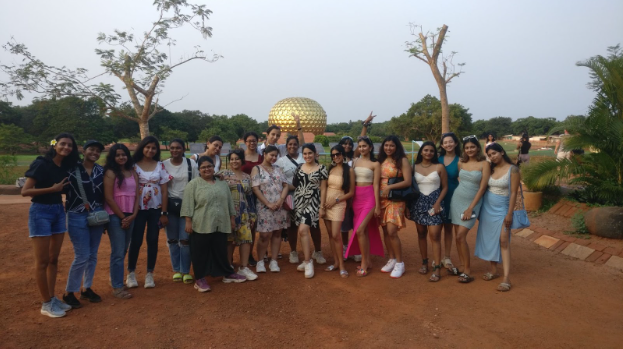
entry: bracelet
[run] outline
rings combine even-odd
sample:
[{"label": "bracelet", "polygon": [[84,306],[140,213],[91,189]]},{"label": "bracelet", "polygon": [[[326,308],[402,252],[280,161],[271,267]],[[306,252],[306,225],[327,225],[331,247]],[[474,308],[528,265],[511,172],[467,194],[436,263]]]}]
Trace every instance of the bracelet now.
[{"label": "bracelet", "polygon": [[362,125],[365,127],[369,127],[372,123],[371,122],[365,123],[365,121],[362,121]]},{"label": "bracelet", "polygon": [[302,127],[300,127],[297,129],[298,131],[302,130]]}]

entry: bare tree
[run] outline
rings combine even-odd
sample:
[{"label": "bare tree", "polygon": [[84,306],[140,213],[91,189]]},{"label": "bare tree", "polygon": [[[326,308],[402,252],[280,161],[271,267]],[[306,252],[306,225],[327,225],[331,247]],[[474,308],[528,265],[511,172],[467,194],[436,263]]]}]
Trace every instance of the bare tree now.
[{"label": "bare tree", "polygon": [[[165,52],[177,43],[169,34],[171,30],[189,25],[199,32],[205,39],[212,36],[212,28],[206,25],[211,11],[203,5],[190,4],[184,0],[155,0],[154,4],[158,12],[158,17],[149,30],[137,38],[130,32],[115,30],[113,34],[100,33],[97,38],[98,43],[109,45],[112,49],[95,49],[104,71],[93,76],[89,75],[87,69],[49,66],[34,56],[24,44],[16,42],[13,38],[3,46],[5,50],[21,58],[21,64],[0,65],[0,69],[8,76],[8,81],[0,81],[0,94],[5,98],[12,95],[21,100],[24,92],[34,92],[50,97],[77,96],[82,98],[99,97],[108,111],[115,111],[118,115],[138,123],[142,139],[149,135],[149,120],[159,112],[163,110],[163,106],[159,104],[158,95],[162,90],[165,81],[175,68],[194,60],[213,62],[222,57],[216,54],[207,55],[199,46],[195,46],[195,52],[174,62]],[[122,102],[122,98],[111,84],[103,83],[96,84],[93,80],[106,75],[111,75],[119,79],[124,85],[136,115],[127,114],[119,107]]]},{"label": "bare tree", "polygon": [[447,56],[443,54],[442,47],[449,27],[445,24],[434,32],[428,32],[424,33],[421,25],[410,24],[411,34],[416,37],[415,41],[406,41],[407,52],[412,56],[417,58],[427,64],[430,68],[439,88],[442,111],[442,133],[450,132],[450,124],[449,105],[447,95],[447,86],[453,78],[460,76],[463,73],[462,68],[466,63],[453,64],[453,58],[457,52],[452,52]]}]

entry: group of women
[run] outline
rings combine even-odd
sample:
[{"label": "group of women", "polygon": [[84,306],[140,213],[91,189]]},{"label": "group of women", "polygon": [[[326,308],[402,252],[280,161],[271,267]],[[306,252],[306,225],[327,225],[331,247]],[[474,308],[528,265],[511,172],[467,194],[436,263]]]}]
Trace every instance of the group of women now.
[{"label": "group of women", "polygon": [[[236,149],[227,154],[229,168],[222,166],[219,154],[224,141],[217,136],[208,139],[205,153],[184,157],[185,142],[177,138],[170,142],[171,158],[161,162],[160,143],[150,135],[139,143],[133,155],[124,144],[115,144],[109,150],[103,167],[96,163],[105,147],[97,141],[85,142],[81,161],[76,142],[70,134],[62,133],[54,139],[48,152],[31,163],[21,195],[33,197],[28,220],[35,253],[37,284],[43,301],[41,313],[51,317],[63,317],[70,309],[82,307],[79,299],[100,303],[101,297],[91,289],[99,245],[104,229],[108,231],[111,247],[109,280],[114,297],[125,299],[133,297],[129,289],[137,287],[136,266],[143,239],[147,240],[147,260],[144,288],[153,288],[160,228],[165,227],[174,282],[192,283],[199,292],[211,291],[206,276],[221,277],[226,284],[258,279],[257,273],[278,272],[282,238],[290,243],[289,259],[306,278],[313,278],[315,271],[314,265],[327,263],[321,251],[320,220],[324,221],[329,237],[333,263],[323,269],[328,272],[338,271],[341,278],[349,277],[344,261],[351,257],[359,262],[355,275],[365,278],[372,269],[371,255],[385,256],[383,241],[389,258],[380,271],[398,279],[406,272],[399,233],[409,219],[416,223],[422,263],[419,273],[426,274],[432,269],[430,282],[440,281],[442,266],[462,283],[471,283],[470,250],[465,238],[476,220],[480,219],[475,255],[491,262],[491,268],[482,278],[488,281],[498,278],[497,264],[503,261],[504,271],[500,291],[510,291],[510,228],[520,175],[500,145],[493,143],[486,147],[489,163],[476,136],[464,137],[462,146],[454,133],[442,134],[439,150],[433,142],[423,142],[412,167],[399,140],[395,135],[386,137],[376,158],[373,143],[365,134],[374,117],[370,114],[357,141],[346,135],[330,152],[331,162],[328,168],[318,162],[318,152],[312,143],[300,144],[302,136],[299,117],[295,115],[300,137],[289,136],[285,144],[276,144],[282,131],[274,125],[267,129],[267,141],[258,146],[259,136],[252,131],[244,135],[246,150]],[[75,253],[62,302],[54,295],[57,262],[65,231],[69,233]],[[420,193],[416,200],[404,201],[399,193],[416,183]],[[455,267],[449,259],[454,232],[461,266]],[[239,266],[234,270],[233,255],[236,245],[239,249]],[[432,264],[428,257],[427,234],[432,244]],[[302,263],[297,252],[298,240],[304,250]],[[128,256],[127,273],[124,286],[124,264],[126,252]],[[441,255],[441,235],[443,231],[445,245],[444,256]],[[254,243],[257,249],[257,261],[252,254]],[[62,193],[66,193],[65,208],[62,202]],[[194,275],[189,274],[192,263]]]}]

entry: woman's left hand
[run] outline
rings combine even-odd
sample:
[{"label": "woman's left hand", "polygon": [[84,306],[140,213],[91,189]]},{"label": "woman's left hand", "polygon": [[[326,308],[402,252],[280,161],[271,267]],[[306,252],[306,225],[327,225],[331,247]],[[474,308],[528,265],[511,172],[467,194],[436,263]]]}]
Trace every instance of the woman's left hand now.
[{"label": "woman's left hand", "polygon": [[168,225],[168,217],[163,215],[160,218],[161,225],[164,227]]},{"label": "woman's left hand", "polygon": [[326,213],[325,209],[324,208],[320,208],[320,209],[319,213],[320,217],[324,217]]},{"label": "woman's left hand", "polygon": [[440,203],[436,203],[433,205],[434,215],[438,215],[441,211],[441,208]]},{"label": "woman's left hand", "polygon": [[380,193],[380,197],[384,199],[388,198],[389,190],[386,188],[385,190],[381,190]]},{"label": "woman's left hand", "polygon": [[511,228],[511,226],[513,219],[513,215],[514,214],[510,213],[505,216],[503,223],[506,228],[509,229]]},{"label": "woman's left hand", "polygon": [[231,222],[231,227],[232,233],[236,228],[235,216],[230,216]]}]

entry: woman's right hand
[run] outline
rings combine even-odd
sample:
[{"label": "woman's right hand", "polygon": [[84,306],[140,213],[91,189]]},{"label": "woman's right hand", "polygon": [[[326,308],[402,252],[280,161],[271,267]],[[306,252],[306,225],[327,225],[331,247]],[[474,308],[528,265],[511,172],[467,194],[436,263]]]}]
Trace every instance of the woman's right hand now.
[{"label": "woman's right hand", "polygon": [[56,183],[51,187],[53,191],[54,192],[58,192],[63,190],[65,186],[66,186],[70,183],[69,182],[67,177],[60,181],[62,182]]},{"label": "woman's right hand", "polygon": [[464,221],[470,220],[473,213],[473,210],[469,208],[463,212],[461,219]]},{"label": "woman's right hand", "polygon": [[364,123],[368,124],[369,123],[377,116],[372,114],[373,112],[371,111],[369,115],[364,121]]},{"label": "woman's right hand", "polygon": [[185,231],[187,234],[191,234],[193,233],[192,224],[192,223],[187,221],[185,225]]}]

